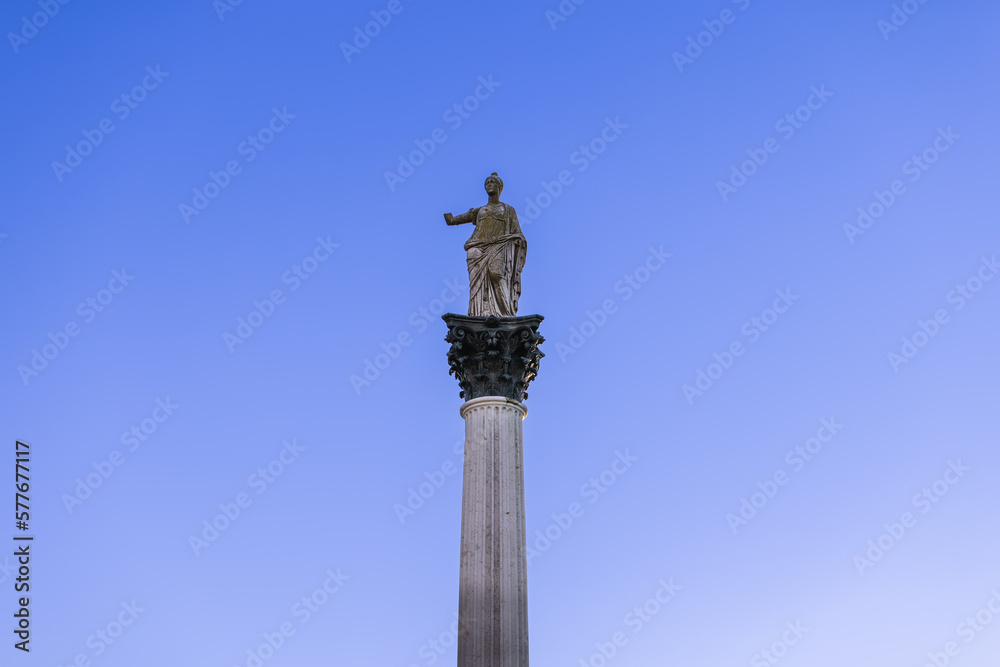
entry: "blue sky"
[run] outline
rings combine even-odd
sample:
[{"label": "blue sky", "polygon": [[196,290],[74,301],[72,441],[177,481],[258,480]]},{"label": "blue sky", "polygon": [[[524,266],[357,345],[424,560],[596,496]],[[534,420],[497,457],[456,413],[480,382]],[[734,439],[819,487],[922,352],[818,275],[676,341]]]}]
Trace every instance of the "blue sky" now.
[{"label": "blue sky", "polygon": [[[997,5],[985,2],[803,3],[715,0],[684,3],[526,2],[507,6],[422,2],[62,3],[16,0],[0,12],[5,37],[0,287],[5,305],[2,432],[12,469],[16,439],[32,444],[32,653],[0,648],[30,665],[395,665],[406,667],[455,663],[451,629],[457,610],[463,426],[457,382],[448,376],[442,311],[466,312],[465,227],[447,227],[441,215],[485,204],[484,178],[499,171],[528,241],[520,314],[542,313],[545,354],[524,421],[531,650],[536,665],[869,665],[992,665],[1000,648],[997,502],[998,270]],[[14,613],[13,575],[0,557],[0,606]]]}]

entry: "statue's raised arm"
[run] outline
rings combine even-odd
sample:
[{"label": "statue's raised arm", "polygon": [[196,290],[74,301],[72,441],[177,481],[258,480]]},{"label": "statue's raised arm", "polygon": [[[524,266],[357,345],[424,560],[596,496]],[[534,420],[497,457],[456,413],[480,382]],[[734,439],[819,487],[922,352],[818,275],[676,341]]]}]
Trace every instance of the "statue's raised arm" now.
[{"label": "statue's raised arm", "polygon": [[448,226],[474,222],[477,227],[465,245],[470,283],[470,298],[469,315],[477,317],[516,317],[521,290],[521,272],[524,266],[526,253],[526,241],[521,231],[514,208],[500,201],[499,197],[503,189],[503,180],[495,172],[486,179],[485,186],[489,199],[487,204],[456,216],[444,214]]},{"label": "statue's raised arm", "polygon": [[448,225],[457,225],[469,223],[473,223],[476,221],[479,210],[476,206],[470,209],[465,213],[454,216],[450,213],[444,213],[444,219]]}]

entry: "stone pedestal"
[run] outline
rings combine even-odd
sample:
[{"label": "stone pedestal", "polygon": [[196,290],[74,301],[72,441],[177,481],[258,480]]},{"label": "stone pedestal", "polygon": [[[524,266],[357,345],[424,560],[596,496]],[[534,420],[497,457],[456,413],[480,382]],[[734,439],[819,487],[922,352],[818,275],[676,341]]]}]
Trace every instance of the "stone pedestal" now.
[{"label": "stone pedestal", "polygon": [[463,487],[459,610],[458,667],[528,667],[527,563],[524,494],[522,422],[528,410],[521,402],[527,397],[525,390],[537,372],[542,353],[537,347],[545,340],[536,332],[542,316],[514,318],[482,318],[447,315],[450,371],[458,377],[466,403],[459,410],[466,423]]}]

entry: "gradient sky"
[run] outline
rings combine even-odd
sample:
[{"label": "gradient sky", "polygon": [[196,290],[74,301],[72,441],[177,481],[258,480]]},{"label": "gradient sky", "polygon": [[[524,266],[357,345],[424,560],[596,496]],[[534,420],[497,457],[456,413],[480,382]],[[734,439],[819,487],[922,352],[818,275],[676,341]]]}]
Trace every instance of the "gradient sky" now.
[{"label": "gradient sky", "polygon": [[[459,387],[448,371],[441,310],[466,312],[465,228],[446,227],[441,216],[485,203],[484,178],[499,171],[529,243],[520,314],[542,313],[545,354],[524,421],[532,660],[537,665],[922,666],[953,642],[949,665],[996,667],[1000,622],[967,625],[1000,588],[998,415],[1000,280],[991,280],[1000,247],[997,3],[909,2],[895,17],[892,2],[563,2],[479,3],[382,2],[102,3],[15,0],[0,12],[5,37],[0,265],[3,304],[0,435],[11,472],[16,438],[32,445],[32,652],[12,649],[13,579],[0,556],[1,664],[252,667],[266,634],[279,646],[263,665],[405,667],[455,664],[461,497]],[[680,590],[640,623],[632,610],[655,598],[663,582]],[[240,515],[208,543],[204,524],[241,501]],[[367,22],[385,18],[373,37],[347,49]],[[609,660],[595,656],[619,631],[626,640]],[[620,475],[607,473],[616,459],[631,462]],[[16,533],[8,515],[0,540]]]}]

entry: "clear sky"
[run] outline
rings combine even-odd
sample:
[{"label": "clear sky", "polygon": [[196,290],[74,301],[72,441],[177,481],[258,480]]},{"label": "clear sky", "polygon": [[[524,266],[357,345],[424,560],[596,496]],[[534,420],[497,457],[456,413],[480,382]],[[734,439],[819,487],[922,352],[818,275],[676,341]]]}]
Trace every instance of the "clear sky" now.
[{"label": "clear sky", "polygon": [[[524,421],[531,653],[535,665],[738,665],[995,667],[1000,651],[998,329],[1000,318],[997,92],[999,5],[984,0],[808,3],[782,1],[430,3],[423,0],[106,2],[13,0],[0,11],[3,140],[0,258],[3,499],[12,506],[15,439],[31,443],[31,655],[13,649],[14,558],[0,555],[1,663],[46,666],[417,666],[454,664],[461,504],[459,387],[448,371],[442,311],[466,312],[465,227],[447,227],[441,215],[485,204],[484,178],[497,170],[529,240],[520,314],[544,314],[545,354]],[[10,546],[15,517],[4,514],[0,538]]]}]

